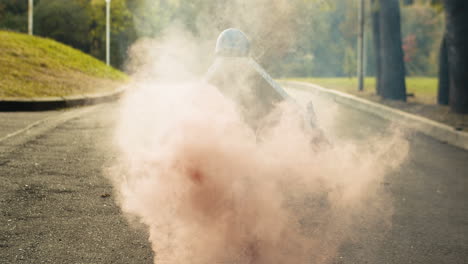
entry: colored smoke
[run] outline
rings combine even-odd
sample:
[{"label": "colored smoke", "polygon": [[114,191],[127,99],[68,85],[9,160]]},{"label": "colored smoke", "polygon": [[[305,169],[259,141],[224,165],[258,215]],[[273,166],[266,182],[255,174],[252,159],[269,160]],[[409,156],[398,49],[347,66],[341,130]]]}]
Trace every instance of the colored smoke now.
[{"label": "colored smoke", "polygon": [[[341,245],[356,238],[365,226],[389,226],[392,213],[391,199],[381,184],[388,173],[399,168],[407,155],[408,143],[397,129],[362,142],[348,141],[334,137],[334,131],[323,130],[331,144],[318,147],[311,143],[318,132],[304,127],[302,113],[289,103],[282,103],[254,129],[246,123],[237,104],[220,93],[217,88],[202,81],[199,61],[207,59],[195,39],[183,30],[171,29],[162,40],[142,40],[132,48],[130,65],[134,75],[127,94],[120,105],[120,117],[116,131],[116,142],[120,151],[118,161],[110,173],[123,211],[131,220],[141,222],[148,229],[156,263],[204,264],[209,263],[273,264],[288,263],[328,263],[335,258]],[[335,112],[317,108],[318,120],[335,121]]]}]

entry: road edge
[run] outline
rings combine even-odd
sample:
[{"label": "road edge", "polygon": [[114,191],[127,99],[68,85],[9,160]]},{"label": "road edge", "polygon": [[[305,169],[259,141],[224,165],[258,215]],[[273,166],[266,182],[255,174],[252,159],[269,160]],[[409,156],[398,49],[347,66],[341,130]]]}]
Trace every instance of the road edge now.
[{"label": "road edge", "polygon": [[65,108],[97,104],[117,100],[126,91],[125,87],[121,87],[111,92],[90,94],[77,95],[60,97],[47,97],[23,98],[0,98],[0,111],[5,112],[32,111],[38,111],[55,110]]},{"label": "road edge", "polygon": [[468,150],[468,133],[455,130],[455,128],[432,120],[396,109],[348,94],[341,92],[325,88],[314,84],[295,81],[281,81],[280,83],[289,88],[305,90],[317,95],[323,96],[333,100],[338,103],[357,109],[393,122],[396,122],[421,133],[440,141],[463,149]]}]

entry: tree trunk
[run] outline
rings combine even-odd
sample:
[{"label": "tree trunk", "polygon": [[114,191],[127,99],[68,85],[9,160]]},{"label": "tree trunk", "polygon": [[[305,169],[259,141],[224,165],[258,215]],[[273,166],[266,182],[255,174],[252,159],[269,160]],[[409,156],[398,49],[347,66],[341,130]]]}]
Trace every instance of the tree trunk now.
[{"label": "tree trunk", "polygon": [[377,95],[382,95],[381,90],[381,63],[380,40],[380,30],[379,1],[377,0],[371,0],[372,20],[373,42],[374,47],[375,65],[376,91]]},{"label": "tree trunk", "polygon": [[448,105],[449,103],[449,96],[450,90],[449,79],[448,56],[447,48],[446,37],[444,36],[441,44],[439,60],[439,70],[438,91],[438,95],[437,100],[438,104],[444,105]]},{"label": "tree trunk", "polygon": [[381,75],[381,93],[384,98],[389,99],[406,101],[405,69],[403,56],[401,32],[399,0],[380,0],[380,33]]},{"label": "tree trunk", "polygon": [[448,55],[449,81],[450,85],[449,104],[452,110],[457,113],[468,113],[468,29],[468,2],[465,0],[445,0],[446,18],[446,25],[447,27],[446,36]]}]

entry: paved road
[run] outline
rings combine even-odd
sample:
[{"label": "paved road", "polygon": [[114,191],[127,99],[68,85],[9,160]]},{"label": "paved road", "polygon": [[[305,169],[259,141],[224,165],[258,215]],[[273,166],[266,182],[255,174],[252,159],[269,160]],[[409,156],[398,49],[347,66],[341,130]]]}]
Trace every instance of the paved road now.
[{"label": "paved road", "polygon": [[[4,113],[0,114],[0,214],[0,263],[152,263],[152,254],[145,231],[136,224],[130,226],[115,204],[111,186],[103,175],[103,169],[115,159],[111,138],[117,108],[114,103],[65,111],[28,114],[22,113]],[[401,170],[386,181],[387,186],[393,196],[395,207],[392,230],[376,241],[373,237],[381,237],[377,229],[367,235],[368,240],[359,241],[342,248],[336,263],[461,263],[468,263],[468,152],[436,141],[416,133],[411,138],[411,153]],[[316,106],[319,116],[324,116],[322,111],[337,111],[339,119],[336,126],[324,117],[321,121],[326,129],[336,131],[337,136],[364,141],[369,135],[383,132],[388,124],[381,119],[357,111],[319,102]],[[309,100],[309,94],[299,91],[289,91],[302,102]]]},{"label": "paved road", "polygon": [[14,135],[19,130],[23,128],[30,128],[40,123],[41,122],[60,114],[60,112],[56,111],[48,111],[44,112],[18,112],[14,113],[4,112],[0,112],[0,120],[2,121],[2,125],[0,128],[0,140],[5,139]]},{"label": "paved road", "polygon": [[36,113],[31,116],[20,113],[3,114],[1,122],[25,119],[24,123],[17,121],[17,130],[24,128],[27,122],[35,123],[38,117],[42,122],[23,132],[0,143],[0,263],[152,263],[152,254],[145,234],[142,229],[130,228],[114,201],[109,183],[103,176],[103,168],[115,158],[112,151],[111,128],[114,121],[113,113],[116,106],[110,105],[95,106],[67,111]]}]

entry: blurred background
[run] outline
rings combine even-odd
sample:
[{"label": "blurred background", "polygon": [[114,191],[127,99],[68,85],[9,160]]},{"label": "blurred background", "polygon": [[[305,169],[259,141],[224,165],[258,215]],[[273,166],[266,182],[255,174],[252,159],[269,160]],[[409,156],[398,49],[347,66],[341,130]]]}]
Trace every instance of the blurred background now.
[{"label": "blurred background", "polygon": [[[278,36],[277,28],[254,32],[265,36],[249,36],[253,38],[260,38],[275,42],[274,48],[269,47],[254,51],[264,66],[276,77],[352,77],[356,76],[357,58],[357,39],[359,31],[359,1],[339,0],[320,0],[315,1],[291,0],[284,17],[279,17],[279,12],[265,12],[262,20],[277,19],[279,24],[287,23],[293,33]],[[111,13],[111,65],[124,70],[129,47],[139,38],[146,37],[157,38],[162,35],[165,29],[177,22],[198,37],[204,33],[201,25],[211,18],[216,18],[216,24],[209,25],[217,28],[219,32],[232,24],[231,17],[225,11],[229,1],[214,1],[196,0],[192,1],[174,0],[112,0]],[[54,39],[86,52],[99,59],[105,60],[105,0],[34,0],[34,34]],[[401,1],[401,25],[406,75],[437,77],[439,48],[444,30],[444,14],[441,4],[432,0]],[[27,24],[28,0],[0,0],[0,28],[20,32],[27,32]],[[365,26],[366,76],[375,76],[375,64],[371,18],[372,6],[370,1],[366,1],[365,16],[369,19]],[[284,8],[284,6],[275,6],[275,1],[269,1],[272,9]],[[223,16],[215,16],[214,10],[222,11]],[[279,41],[278,38],[291,38]],[[245,32],[250,28],[243,28]]]},{"label": "blurred background", "polygon": [[[467,59],[463,48],[468,42],[468,8],[465,0],[361,0],[357,1],[339,0],[162,0],[0,0],[0,30],[30,33],[55,40],[80,50],[102,61],[106,61],[106,7],[109,8],[110,54],[110,65],[131,75],[133,60],[131,47],[146,39],[157,42],[175,31],[190,35],[191,43],[197,46],[198,71],[201,75],[213,61],[216,38],[223,29],[234,27],[241,29],[250,37],[252,44],[251,55],[275,78],[309,82],[361,96],[374,101],[384,99],[424,104],[420,107],[383,102],[391,106],[429,117],[462,128],[466,127],[466,116],[451,116],[451,113],[468,114],[468,89],[464,89],[466,81],[465,70]],[[34,24],[28,31],[28,6],[33,6]],[[427,108],[428,105],[450,106],[446,108]]]}]

